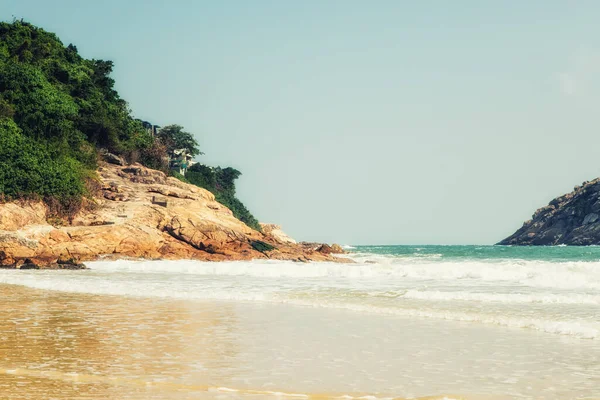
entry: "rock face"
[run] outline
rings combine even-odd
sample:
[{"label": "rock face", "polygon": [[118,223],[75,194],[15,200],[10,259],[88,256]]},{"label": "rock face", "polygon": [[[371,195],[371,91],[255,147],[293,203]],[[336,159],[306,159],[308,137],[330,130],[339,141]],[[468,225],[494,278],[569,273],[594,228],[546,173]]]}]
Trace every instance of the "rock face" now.
[{"label": "rock face", "polygon": [[539,209],[534,213],[531,220],[526,221],[522,227],[509,237],[497,244],[504,245],[596,245],[600,244],[600,178],[591,181],[585,182],[580,186],[576,186],[572,192],[556,198],[546,206]]},{"label": "rock face", "polygon": [[213,194],[206,190],[180,181],[159,171],[148,169],[139,164],[125,166],[104,162],[98,170],[101,188],[100,195],[95,198],[96,206],[75,216],[68,226],[53,226],[47,220],[47,209],[41,202],[19,203],[15,202],[0,204],[0,266],[17,268],[25,264],[54,268],[72,268],[78,266],[80,261],[92,260],[101,257],[121,258],[126,257],[156,259],[241,260],[260,258],[282,259],[300,261],[339,261],[339,259],[295,244],[293,240],[273,229],[263,234],[252,229],[234,217],[230,210],[216,201]]},{"label": "rock face", "polygon": [[260,223],[260,225],[264,234],[269,236],[275,240],[281,243],[287,243],[296,244],[295,240],[287,235],[283,230],[282,232],[281,226],[274,224]]}]

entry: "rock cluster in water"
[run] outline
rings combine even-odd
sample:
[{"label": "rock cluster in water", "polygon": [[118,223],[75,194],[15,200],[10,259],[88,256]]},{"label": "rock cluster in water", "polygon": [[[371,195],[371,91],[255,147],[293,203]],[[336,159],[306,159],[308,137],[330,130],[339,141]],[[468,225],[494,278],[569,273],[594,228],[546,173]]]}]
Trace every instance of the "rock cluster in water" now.
[{"label": "rock cluster in water", "polygon": [[147,168],[139,164],[124,165],[109,159],[110,163],[103,163],[98,171],[101,189],[94,200],[95,206],[79,213],[67,224],[62,226],[50,218],[47,207],[41,202],[13,202],[0,204],[0,268],[79,268],[81,262],[101,257],[122,258],[221,260],[245,260],[263,258],[302,261],[341,261],[328,252],[297,244],[274,225],[263,225],[265,233],[255,231],[234,217],[230,210],[216,201],[214,195],[206,190],[180,181],[161,172]]},{"label": "rock cluster in water", "polygon": [[553,199],[548,205],[537,210],[530,220],[526,221],[521,228],[512,235],[497,244],[504,245],[596,245],[600,244],[600,177],[592,181],[584,182],[581,186],[576,186],[572,192]]}]

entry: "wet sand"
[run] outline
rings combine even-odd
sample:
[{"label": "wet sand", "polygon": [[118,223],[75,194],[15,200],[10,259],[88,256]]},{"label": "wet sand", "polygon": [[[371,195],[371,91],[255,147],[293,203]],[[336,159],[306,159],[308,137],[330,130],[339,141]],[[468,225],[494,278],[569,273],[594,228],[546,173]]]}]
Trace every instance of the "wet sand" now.
[{"label": "wet sand", "polygon": [[597,341],[566,338],[517,329],[503,329],[463,323],[402,318],[284,305],[194,301],[67,293],[34,289],[13,285],[0,285],[3,302],[0,314],[0,398],[20,399],[250,399],[277,398],[276,392],[301,395],[293,398],[331,399],[344,395],[356,397],[371,395],[381,398],[403,398],[433,396],[475,399],[530,398],[551,399],[594,398],[600,386],[600,353]]}]

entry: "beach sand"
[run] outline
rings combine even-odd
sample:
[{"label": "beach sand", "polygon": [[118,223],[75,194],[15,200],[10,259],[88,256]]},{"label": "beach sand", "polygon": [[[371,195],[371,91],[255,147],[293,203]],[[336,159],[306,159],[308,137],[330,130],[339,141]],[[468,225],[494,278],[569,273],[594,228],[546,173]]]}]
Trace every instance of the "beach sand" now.
[{"label": "beach sand", "polygon": [[572,359],[597,369],[597,344],[595,340],[581,340],[516,329],[502,329],[465,323],[363,314],[347,311],[285,305],[214,301],[186,301],[167,299],[66,293],[28,288],[16,285],[0,285],[3,303],[0,313],[0,398],[20,399],[229,399],[308,398],[312,399],[355,398],[413,398],[417,397],[483,399],[526,398],[591,398],[600,383],[600,377],[582,376],[582,372],[558,367],[572,365]]}]

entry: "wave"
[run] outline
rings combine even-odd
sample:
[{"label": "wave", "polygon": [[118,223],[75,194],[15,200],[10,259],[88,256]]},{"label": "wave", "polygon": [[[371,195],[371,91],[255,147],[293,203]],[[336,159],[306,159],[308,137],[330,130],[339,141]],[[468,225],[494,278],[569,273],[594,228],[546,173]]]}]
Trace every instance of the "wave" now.
[{"label": "wave", "polygon": [[459,280],[461,285],[498,283],[532,287],[564,289],[600,289],[600,262],[569,262],[557,263],[534,261],[502,261],[498,262],[470,261],[457,262],[447,261],[418,261],[383,263],[385,262],[348,264],[330,263],[313,263],[303,264],[291,262],[276,261],[227,262],[217,263],[190,261],[138,261],[120,260],[118,261],[98,261],[87,264],[94,270],[108,272],[188,274],[206,276],[244,276],[260,278],[329,278],[355,280],[360,279],[394,279],[404,282],[408,280],[421,281],[449,281],[455,284]]},{"label": "wave", "polygon": [[462,312],[395,308],[379,307],[359,304],[341,303],[325,303],[295,300],[286,303],[316,307],[322,307],[348,310],[376,314],[391,315],[405,317],[414,317],[438,319],[461,322],[471,322],[496,325],[513,328],[523,328],[532,329],[548,333],[555,334],[573,336],[583,339],[597,339],[600,335],[600,325],[596,323],[591,323],[582,321],[564,320],[552,320],[497,316],[482,314]]},{"label": "wave", "polygon": [[20,285],[38,289],[77,293],[81,293],[185,299],[193,299],[289,302],[306,299],[330,299],[343,298],[350,300],[373,298],[407,299],[442,302],[455,301],[513,304],[600,305],[600,295],[572,293],[567,294],[545,293],[490,293],[459,291],[420,290],[411,289],[405,290],[362,290],[336,289],[329,287],[305,291],[293,290],[279,291],[275,288],[257,287],[244,287],[240,285],[233,290],[220,287],[176,286],[170,286],[158,281],[131,282],[105,279],[63,279],[59,276],[54,279],[41,279],[36,275],[15,274],[0,275],[0,283]]},{"label": "wave", "polygon": [[127,260],[90,262],[88,271],[20,271],[0,270],[0,283],[20,285],[46,290],[104,295],[118,295],[189,300],[217,300],[280,303],[304,306],[352,310],[358,312],[461,321],[534,329],[545,332],[585,338],[598,338],[600,326],[596,319],[600,304],[600,262],[555,262],[507,260],[430,261],[416,257],[403,259],[384,257],[386,262],[345,264],[331,263],[297,263],[267,260],[261,261],[215,263],[194,261],[135,261]]},{"label": "wave", "polygon": [[514,304],[524,304],[529,303],[552,304],[587,305],[600,305],[600,295],[582,294],[531,293],[527,294],[523,293],[483,293],[458,291],[454,292],[413,290],[409,290],[399,295],[399,296],[410,299],[440,301],[469,301]]},{"label": "wave", "polygon": [[[408,317],[415,317],[503,326],[506,327],[531,329],[553,334],[566,335],[584,339],[597,339],[600,334],[600,324],[594,321],[559,319],[527,318],[511,315],[498,315],[481,312],[472,312],[414,307],[382,306],[363,302],[358,303],[348,299],[329,298],[318,296],[307,298],[281,293],[271,293],[258,290],[235,290],[203,288],[195,286],[187,287],[166,285],[160,282],[117,281],[105,279],[64,279],[59,276],[49,279],[41,279],[35,274],[25,275],[17,272],[12,274],[0,274],[0,283],[21,285],[33,288],[65,292],[90,294],[195,300],[211,300],[261,302],[330,309],[340,309],[364,313]],[[405,296],[415,298],[430,296],[439,296],[443,298],[449,295],[439,292],[423,296],[416,291],[408,291]],[[477,293],[454,295],[455,299],[461,296],[477,298]],[[497,299],[508,299],[513,302],[515,298],[508,295]],[[532,300],[524,296],[519,301]]]}]

